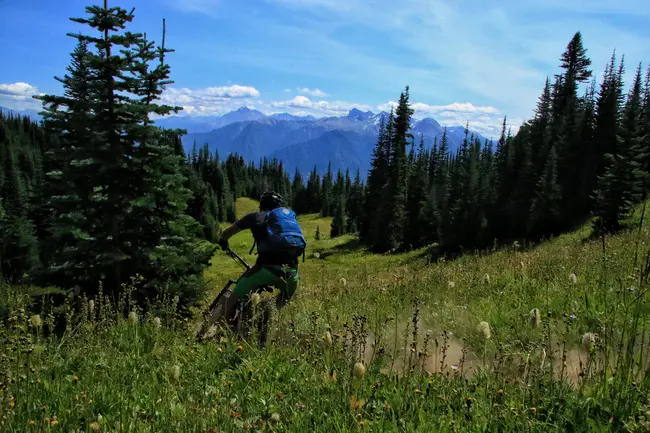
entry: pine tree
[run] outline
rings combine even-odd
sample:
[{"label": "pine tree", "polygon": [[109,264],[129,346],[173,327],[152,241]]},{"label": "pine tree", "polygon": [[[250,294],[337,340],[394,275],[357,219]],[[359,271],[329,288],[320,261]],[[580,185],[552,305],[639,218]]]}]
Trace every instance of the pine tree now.
[{"label": "pine tree", "polygon": [[[100,280],[108,293],[117,293],[124,283],[137,274],[145,276],[146,286],[139,293],[145,297],[154,296],[165,286],[181,295],[181,305],[193,304],[203,292],[202,271],[215,249],[207,244],[200,243],[195,234],[200,231],[200,224],[184,212],[192,192],[183,187],[182,157],[175,153],[176,131],[165,132],[154,126],[149,117],[152,113],[165,115],[179,108],[156,104],[169,80],[169,66],[163,61],[166,54],[164,20],[162,46],[157,48],[144,35],[123,31],[134,15],[118,7],[108,8],[106,0],[103,6],[86,7],[89,18],[72,18],[77,23],[89,25],[98,35],[69,35],[96,47],[96,52],[87,51],[82,57],[87,62],[84,73],[74,58],[81,50],[74,52],[71,67],[76,72],[62,80],[67,94],[62,97],[50,95],[41,98],[46,105],[45,122],[71,133],[56,158],[65,162],[61,172],[71,203],[66,210],[55,208],[54,234],[61,242],[50,266],[51,275],[64,286],[80,285],[86,291],[95,291]],[[92,82],[86,95],[80,91],[83,80]],[[81,109],[87,107],[85,117]]]},{"label": "pine tree", "polygon": [[332,191],[333,181],[333,176],[330,161],[326,174],[322,179],[321,194],[321,200],[322,206],[320,210],[322,217],[326,217],[331,216],[334,209],[335,204],[333,203],[334,199]]},{"label": "pine tree", "polygon": [[405,91],[401,93],[399,102],[396,110],[394,123],[395,133],[390,141],[391,147],[389,154],[388,181],[387,189],[388,199],[385,204],[389,207],[386,229],[386,235],[380,239],[377,246],[379,250],[385,251],[397,248],[403,243],[406,224],[407,178],[407,158],[406,147],[409,139],[414,137],[409,133],[411,116],[414,112],[409,103],[409,89],[407,85]]},{"label": "pine tree", "polygon": [[300,170],[296,168],[293,181],[292,188],[292,207],[294,211],[298,214],[307,213],[309,212],[308,191],[305,187],[304,181]]},{"label": "pine tree", "polygon": [[[614,124],[617,131],[615,142],[610,144],[614,149],[605,155],[606,166],[603,175],[598,177],[598,188],[594,194],[596,205],[594,213],[597,217],[594,223],[594,230],[598,233],[610,233],[619,230],[623,221],[631,210],[634,204],[638,202],[643,184],[642,173],[640,166],[640,146],[642,130],[641,70],[639,68],[626,102],[621,121]],[[611,86],[608,90],[613,94],[609,97],[615,100],[617,106],[622,87],[623,60],[616,75],[610,76]]]},{"label": "pine tree", "polygon": [[333,217],[330,229],[330,237],[334,238],[345,234],[345,198],[343,194],[338,194],[333,204],[335,208]]},{"label": "pine tree", "polygon": [[308,212],[313,213],[317,213],[321,212],[322,206],[321,181],[315,165],[307,182],[307,198]]},{"label": "pine tree", "polygon": [[528,233],[535,238],[539,237],[545,233],[553,233],[557,230],[561,215],[561,188],[558,183],[557,166],[557,155],[553,146],[550,151],[544,170],[536,186],[535,194],[530,211],[530,219],[528,225]]},{"label": "pine tree", "polygon": [[357,170],[354,182],[351,186],[346,205],[347,220],[346,221],[346,232],[356,234],[359,230],[363,213],[364,186],[361,181],[360,171],[358,168]]},{"label": "pine tree", "polygon": [[428,180],[429,176],[427,171],[428,163],[424,145],[424,137],[421,136],[418,153],[414,156],[409,170],[408,189],[406,208],[407,216],[405,235],[405,243],[413,247],[419,247],[423,245],[425,240],[425,233],[422,225],[424,217],[424,205],[426,202],[429,189]]},{"label": "pine tree", "polygon": [[384,202],[388,180],[389,154],[388,156],[389,143],[393,122],[393,111],[391,110],[386,124],[383,118],[380,121],[378,138],[374,149],[372,155],[371,167],[367,176],[367,186],[363,206],[363,214],[360,219],[361,223],[360,230],[360,238],[366,244],[372,247],[376,245],[379,239],[380,228],[385,222],[384,216],[388,210]]}]

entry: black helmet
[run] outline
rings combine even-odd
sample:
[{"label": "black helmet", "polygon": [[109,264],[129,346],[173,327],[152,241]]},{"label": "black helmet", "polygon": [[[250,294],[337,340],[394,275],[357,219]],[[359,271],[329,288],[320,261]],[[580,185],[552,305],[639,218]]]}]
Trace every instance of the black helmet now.
[{"label": "black helmet", "polygon": [[279,207],[283,207],[284,203],[283,198],[278,194],[273,191],[266,191],[261,195],[260,200],[260,209],[263,211],[269,211]]}]

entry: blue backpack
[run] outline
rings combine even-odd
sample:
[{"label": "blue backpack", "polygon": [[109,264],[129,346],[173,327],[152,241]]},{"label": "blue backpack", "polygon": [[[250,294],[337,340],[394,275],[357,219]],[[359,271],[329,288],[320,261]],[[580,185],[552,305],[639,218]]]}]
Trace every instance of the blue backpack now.
[{"label": "blue backpack", "polygon": [[288,208],[280,207],[267,212],[265,221],[266,223],[267,236],[259,240],[258,247],[258,253],[264,253],[285,252],[297,258],[305,253],[306,242],[294,211]]}]

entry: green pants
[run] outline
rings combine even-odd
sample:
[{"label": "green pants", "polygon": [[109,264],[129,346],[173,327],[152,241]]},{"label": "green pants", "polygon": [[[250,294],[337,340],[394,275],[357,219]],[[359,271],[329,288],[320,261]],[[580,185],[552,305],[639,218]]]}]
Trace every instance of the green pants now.
[{"label": "green pants", "polygon": [[237,282],[233,292],[239,300],[245,297],[260,287],[267,285],[279,289],[280,293],[277,304],[280,307],[287,303],[293,296],[297,289],[299,282],[299,277],[297,267],[268,265],[264,266],[256,265],[243,274]]}]

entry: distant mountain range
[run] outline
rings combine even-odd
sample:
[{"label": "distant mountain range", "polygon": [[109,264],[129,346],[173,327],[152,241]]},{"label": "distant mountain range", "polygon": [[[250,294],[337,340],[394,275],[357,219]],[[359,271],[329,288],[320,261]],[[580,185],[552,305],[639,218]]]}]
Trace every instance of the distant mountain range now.
[{"label": "distant mountain range", "polygon": [[[352,176],[358,167],[365,178],[370,165],[372,151],[376,143],[381,119],[387,120],[388,112],[375,113],[352,109],[346,116],[317,118],[312,116],[297,116],[286,113],[267,115],[259,111],[243,107],[221,116],[170,116],[154,121],[160,127],[186,129],[189,133],[182,138],[186,152],[190,152],[195,142],[200,149],[206,142],[211,152],[218,150],[221,158],[236,153],[243,156],[245,160],[258,162],[263,157],[280,159],[290,174],[298,167],[305,176],[315,167],[322,175],[331,161],[333,171],[350,169]],[[417,145],[423,135],[426,148],[432,148],[435,136],[440,140],[444,128],[434,119],[426,118],[421,120],[412,120],[412,131]],[[446,127],[450,152],[456,151],[462,144],[465,128],[461,126]],[[36,110],[12,110],[0,107],[1,111],[30,116],[34,119],[41,119]],[[485,137],[470,130],[470,132],[484,141]]]},{"label": "distant mountain range", "polygon": [[[389,115],[385,112],[375,113],[352,109],[346,116],[316,118],[312,116],[296,116],[286,113],[266,115],[259,111],[243,107],[222,116],[209,116],[201,117],[179,116],[168,117],[156,121],[157,125],[167,128],[182,128],[189,132],[183,139],[185,150],[190,151],[195,143],[199,148],[207,143],[211,153],[218,149],[220,157],[224,158],[236,152],[248,161],[259,161],[262,157],[277,158],[282,161],[286,169],[292,174],[296,167],[305,175],[316,166],[318,173],[324,173],[331,161],[333,171],[350,169],[352,176],[358,167],[364,177],[370,165],[372,152],[377,140],[380,122]],[[432,148],[435,136],[440,140],[444,128],[434,119],[426,118],[421,120],[412,120],[412,131],[417,145],[423,135],[426,148]],[[449,150],[453,152],[463,143],[465,127],[461,126],[447,127]],[[486,138],[470,130],[470,132],[484,141]]]}]

